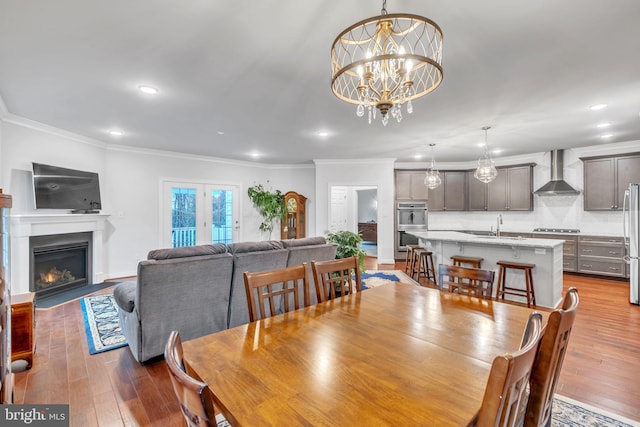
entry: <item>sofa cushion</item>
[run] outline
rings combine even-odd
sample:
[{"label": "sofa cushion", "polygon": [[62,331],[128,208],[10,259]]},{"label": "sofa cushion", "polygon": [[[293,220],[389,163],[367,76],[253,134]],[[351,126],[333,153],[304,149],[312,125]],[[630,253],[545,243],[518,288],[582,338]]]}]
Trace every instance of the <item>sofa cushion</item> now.
[{"label": "sofa cushion", "polygon": [[229,251],[233,254],[246,253],[253,252],[268,251],[280,249],[283,249],[283,244],[279,241],[259,241],[257,242],[249,242],[233,243],[228,246]]},{"label": "sofa cushion", "polygon": [[134,279],[134,281],[128,281],[117,284],[114,289],[113,294],[116,302],[119,307],[124,310],[130,313],[133,312],[135,305],[135,300],[137,283]]},{"label": "sofa cushion", "polygon": [[196,256],[219,254],[227,252],[227,247],[223,244],[209,244],[207,245],[202,245],[185,247],[161,249],[153,250],[148,253],[147,259],[152,260],[158,260],[180,258]]},{"label": "sofa cushion", "polygon": [[281,242],[284,248],[297,247],[303,246],[322,245],[327,243],[325,237],[319,236],[317,237],[313,237],[296,239],[282,240]]}]

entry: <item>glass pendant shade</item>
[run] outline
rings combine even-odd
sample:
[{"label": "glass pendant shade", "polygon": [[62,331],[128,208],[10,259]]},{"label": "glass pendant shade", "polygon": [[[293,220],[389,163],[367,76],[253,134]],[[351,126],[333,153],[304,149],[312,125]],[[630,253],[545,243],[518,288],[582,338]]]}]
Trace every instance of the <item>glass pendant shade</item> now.
[{"label": "glass pendant shade", "polygon": [[487,141],[487,132],[491,127],[486,126],[481,129],[485,131],[485,140],[483,157],[478,160],[478,166],[474,174],[475,178],[484,183],[489,183],[496,179],[498,173],[495,167],[494,162],[491,157],[489,147]]},{"label": "glass pendant shade", "polygon": [[478,166],[473,176],[480,181],[486,183],[488,183],[496,179],[498,173],[493,161],[491,158],[485,156],[478,161]]},{"label": "glass pendant shade", "polygon": [[438,187],[441,183],[441,179],[437,170],[428,170],[425,177],[424,184],[430,189],[434,189]]},{"label": "glass pendant shade", "polygon": [[431,150],[431,162],[430,166],[427,171],[425,176],[424,183],[429,189],[434,189],[438,187],[441,183],[441,179],[438,170],[436,166],[435,161],[433,154],[433,148],[436,144],[430,144]]}]

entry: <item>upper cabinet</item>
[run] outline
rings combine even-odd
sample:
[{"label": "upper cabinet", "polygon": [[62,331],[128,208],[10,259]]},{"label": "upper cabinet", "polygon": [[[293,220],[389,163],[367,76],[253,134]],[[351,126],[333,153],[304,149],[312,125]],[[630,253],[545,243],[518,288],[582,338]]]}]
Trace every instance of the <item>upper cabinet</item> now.
[{"label": "upper cabinet", "polygon": [[581,158],[584,164],[584,211],[601,211],[622,210],[624,195],[624,191],[628,188],[630,183],[640,183],[640,152],[627,155]]},{"label": "upper cabinet", "polygon": [[428,200],[428,188],[424,185],[425,171],[413,170],[395,170],[395,176],[396,200]]},{"label": "upper cabinet", "polygon": [[495,180],[487,184],[478,181],[474,176],[472,171],[467,172],[468,186],[468,210],[473,211],[529,211],[533,210],[533,194],[532,190],[533,180],[533,164],[502,168],[498,168],[498,174]]},{"label": "upper cabinet", "polygon": [[442,181],[441,185],[436,188],[429,191],[429,203],[428,207],[430,211],[464,211],[466,208],[466,194],[465,189],[466,185],[466,172],[462,171],[440,171]]}]

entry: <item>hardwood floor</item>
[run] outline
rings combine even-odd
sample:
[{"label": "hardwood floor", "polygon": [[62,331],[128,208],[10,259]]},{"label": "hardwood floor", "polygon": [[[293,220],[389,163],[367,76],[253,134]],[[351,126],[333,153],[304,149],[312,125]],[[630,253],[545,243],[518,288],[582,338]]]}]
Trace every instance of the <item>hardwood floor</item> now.
[{"label": "hardwood floor", "polygon": [[[36,352],[32,369],[15,375],[14,403],[70,403],[70,426],[184,426],[163,359],[142,366],[135,361],[126,347],[95,355],[88,354],[80,305],[77,300],[48,309],[38,309],[36,315]],[[577,286],[580,297],[580,305],[558,386],[558,392],[566,396],[639,421],[640,420],[640,307],[628,303],[628,283],[618,281],[598,279],[575,275],[564,275],[564,287]],[[403,263],[376,266],[375,258],[367,258],[367,269],[403,269]],[[110,287],[97,293],[110,293]]]}]

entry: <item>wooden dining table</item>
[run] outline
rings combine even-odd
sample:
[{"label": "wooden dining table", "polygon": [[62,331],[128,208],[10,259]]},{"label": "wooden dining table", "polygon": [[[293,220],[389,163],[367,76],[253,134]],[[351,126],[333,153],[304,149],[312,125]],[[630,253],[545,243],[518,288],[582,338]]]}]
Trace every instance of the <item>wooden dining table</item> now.
[{"label": "wooden dining table", "polygon": [[527,321],[533,309],[401,283],[384,285],[301,309],[184,342],[184,361],[187,372],[208,384],[208,397],[233,426],[357,426],[362,425],[427,426],[466,425],[480,408],[492,361],[496,356],[517,350]]}]

